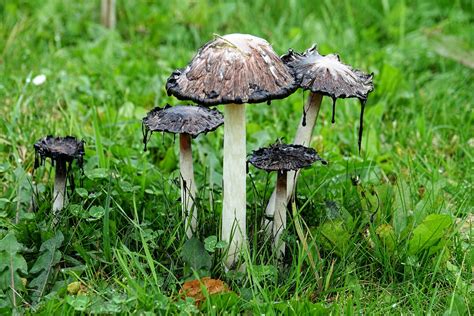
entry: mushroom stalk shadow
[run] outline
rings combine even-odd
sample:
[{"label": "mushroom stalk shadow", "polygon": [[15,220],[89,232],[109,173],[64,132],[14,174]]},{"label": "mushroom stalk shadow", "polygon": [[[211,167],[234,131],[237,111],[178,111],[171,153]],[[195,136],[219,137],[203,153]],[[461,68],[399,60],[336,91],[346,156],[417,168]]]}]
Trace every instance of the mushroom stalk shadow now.
[{"label": "mushroom stalk shadow", "polygon": [[55,173],[55,177],[53,193],[53,209],[52,207],[53,215],[53,226],[57,224],[59,220],[60,213],[64,207],[66,196],[67,171],[66,161],[59,158],[56,162]]},{"label": "mushroom stalk shadow", "polygon": [[285,242],[281,241],[281,236],[283,232],[286,228],[286,221],[287,197],[287,171],[279,171],[277,177],[276,194],[274,207],[275,207],[272,236],[273,238],[273,249],[276,249],[277,253],[277,258],[282,258],[285,254]]},{"label": "mushroom stalk shadow", "polygon": [[245,104],[228,104],[224,106],[224,150],[223,173],[223,199],[222,222],[222,239],[230,244],[226,255],[224,259],[224,263],[227,269],[233,269],[238,261],[240,252],[245,247],[246,239],[246,151]]},{"label": "mushroom stalk shadow", "polygon": [[191,238],[197,227],[197,211],[194,206],[194,202],[197,190],[194,178],[193,160],[192,156],[191,137],[188,133],[181,133],[180,136],[180,171],[181,175],[180,179],[181,189],[182,214],[184,221],[186,234],[188,238]]},{"label": "mushroom stalk shadow", "polygon": [[[296,133],[293,144],[306,146],[310,146],[311,139],[314,127],[316,123],[319,113],[323,96],[322,94],[311,92],[308,98],[307,104],[306,106]],[[274,222],[269,221],[267,218],[273,218],[275,213],[276,199],[277,189],[275,189],[272,194],[266,208],[265,212],[266,216],[265,215],[263,226],[265,229],[267,236],[272,234]],[[299,171],[288,171],[287,176],[286,205],[290,200],[291,194],[294,190]],[[306,124],[302,123],[306,120]]]}]

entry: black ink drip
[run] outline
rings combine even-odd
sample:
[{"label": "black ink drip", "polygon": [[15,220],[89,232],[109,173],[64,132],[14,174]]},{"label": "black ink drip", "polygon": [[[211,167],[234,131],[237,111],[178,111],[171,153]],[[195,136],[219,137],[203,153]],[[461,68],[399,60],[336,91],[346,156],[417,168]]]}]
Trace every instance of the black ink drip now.
[{"label": "black ink drip", "polygon": [[333,102],[332,107],[332,119],[331,121],[333,125],[335,122],[335,114],[336,102],[337,98],[332,98]]},{"label": "black ink drip", "polygon": [[363,130],[363,120],[364,112],[365,108],[366,100],[360,99],[361,106],[360,119],[359,126],[358,143],[359,155],[360,153],[362,140]]},{"label": "black ink drip", "polygon": [[149,131],[146,127],[144,123],[142,121],[142,133],[143,137],[144,151],[147,151],[147,143],[149,139],[148,135]]},{"label": "black ink drip", "polygon": [[304,91],[303,94],[303,112],[302,125],[303,127],[306,126],[306,118],[307,110],[305,109],[305,105],[304,100],[305,102],[304,95]]}]

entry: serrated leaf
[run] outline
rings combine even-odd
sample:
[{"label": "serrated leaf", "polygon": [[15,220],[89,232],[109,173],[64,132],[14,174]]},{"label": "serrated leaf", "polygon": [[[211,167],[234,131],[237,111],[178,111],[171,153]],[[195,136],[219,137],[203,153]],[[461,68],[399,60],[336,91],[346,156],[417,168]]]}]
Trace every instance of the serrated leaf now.
[{"label": "serrated leaf", "polygon": [[23,256],[19,253],[23,247],[23,245],[19,243],[13,233],[8,233],[0,242],[0,290],[2,290],[9,296],[12,307],[17,305],[17,292],[24,289],[23,282],[22,284],[20,273],[27,274],[27,264]]},{"label": "serrated leaf", "polygon": [[46,241],[41,245],[40,250],[40,255],[34,264],[30,271],[31,274],[38,274],[30,283],[30,287],[35,288],[37,291],[34,292],[33,298],[36,302],[43,296],[48,285],[51,277],[51,273],[56,265],[61,261],[62,255],[60,251],[58,250],[62,244],[64,237],[62,233],[59,230],[54,237]]},{"label": "serrated leaf", "polygon": [[447,228],[451,226],[452,222],[450,215],[440,214],[430,214],[413,230],[413,234],[411,238],[408,243],[408,255],[414,255],[424,250],[436,245],[444,236],[447,230]]},{"label": "serrated leaf", "polygon": [[207,252],[202,242],[195,238],[191,238],[185,242],[182,249],[181,256],[186,263],[196,270],[200,269],[204,269],[209,270],[212,265],[212,258]]}]

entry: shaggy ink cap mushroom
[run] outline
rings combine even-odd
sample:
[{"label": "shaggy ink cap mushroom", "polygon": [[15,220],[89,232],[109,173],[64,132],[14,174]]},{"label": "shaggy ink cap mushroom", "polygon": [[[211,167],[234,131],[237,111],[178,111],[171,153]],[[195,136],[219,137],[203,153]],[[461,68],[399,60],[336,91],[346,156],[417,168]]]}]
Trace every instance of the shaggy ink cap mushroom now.
[{"label": "shaggy ink cap mushroom", "polygon": [[150,111],[143,120],[143,131],[145,147],[149,137],[148,132],[165,132],[177,134],[185,133],[195,137],[202,133],[207,133],[213,131],[223,124],[224,120],[222,113],[215,109],[211,109],[201,106],[189,106],[179,105],[171,107],[168,103],[164,108],[157,107]]},{"label": "shaggy ink cap mushroom", "polygon": [[301,145],[287,144],[282,144],[278,143],[270,146],[253,151],[248,161],[257,168],[270,172],[273,171],[284,171],[297,170],[308,167],[318,160],[324,165],[328,164],[325,160],[321,158],[313,148],[309,148]]},{"label": "shaggy ink cap mushroom", "polygon": [[57,161],[64,161],[70,163],[75,159],[80,168],[83,164],[84,148],[84,140],[77,140],[74,136],[57,137],[49,135],[43,138],[42,138],[34,144],[35,154],[35,168],[37,168],[44,163],[45,158],[51,158],[53,166]]},{"label": "shaggy ink cap mushroom", "polygon": [[194,173],[191,143],[191,137],[195,137],[202,133],[213,131],[223,124],[224,120],[222,113],[217,110],[201,106],[186,106],[180,105],[172,107],[167,104],[164,108],[157,107],[149,112],[142,122],[143,141],[146,149],[146,145],[152,132],[166,132],[179,134],[180,144],[180,175],[181,193],[182,213],[185,226],[186,235],[190,238],[192,237],[197,228],[197,211],[194,203],[197,189],[194,178]]},{"label": "shaggy ink cap mushroom", "polygon": [[166,88],[169,95],[173,95],[181,100],[190,100],[205,105],[256,103],[267,102],[273,99],[282,99],[293,93],[298,87],[290,70],[275,53],[272,47],[266,40],[248,34],[231,34],[217,37],[203,46],[187,66],[172,73],[166,84]]},{"label": "shaggy ink cap mushroom", "polygon": [[273,240],[273,246],[277,251],[277,258],[281,258],[285,253],[285,244],[281,239],[282,232],[286,227],[287,193],[287,172],[293,170],[298,170],[302,168],[308,167],[316,161],[320,161],[324,164],[328,163],[320,157],[314,149],[299,145],[290,145],[278,143],[265,148],[261,148],[253,152],[248,161],[257,168],[264,170],[268,172],[274,171],[278,171],[277,178],[276,192],[273,205],[274,211],[272,218],[266,219],[272,222],[271,229]]},{"label": "shaggy ink cap mushroom", "polygon": [[244,103],[256,103],[265,102],[269,103],[274,99],[282,99],[294,92],[298,87],[291,71],[274,52],[272,46],[265,40],[248,34],[231,34],[217,37],[201,48],[186,67],[172,73],[167,82],[166,87],[168,94],[183,100],[191,100],[206,106],[224,104],[224,147],[223,180],[223,202],[221,235],[223,240],[230,243],[224,259],[226,269],[243,269],[244,265],[239,264],[240,253],[247,244],[246,231],[246,172],[245,108]]},{"label": "shaggy ink cap mushroom", "polygon": [[[54,137],[50,135],[41,139],[34,144],[35,154],[35,168],[36,168],[43,164],[46,158],[51,158],[53,166],[55,164],[55,175],[53,195],[53,205],[52,209],[53,215],[53,226],[57,224],[59,220],[59,214],[64,207],[66,196],[66,188],[68,172],[70,175],[70,183],[73,188],[74,186],[74,181],[70,172],[70,169],[73,161],[76,160],[80,168],[82,169],[84,152],[84,141],[80,141],[71,136],[61,137]],[[69,163],[69,168],[68,170],[67,163]]]},{"label": "shaggy ink cap mushroom", "polygon": [[339,56],[335,54],[320,55],[316,48],[316,44],[301,54],[289,49],[289,52],[281,57],[284,62],[293,70],[296,80],[301,88],[317,93],[331,97],[333,100],[333,107],[332,122],[335,123],[335,106],[337,98],[358,98],[362,105],[361,109],[358,145],[360,151],[363,126],[363,117],[365,104],[369,93],[374,90],[373,79],[373,74],[368,74],[352,67],[341,62]]}]

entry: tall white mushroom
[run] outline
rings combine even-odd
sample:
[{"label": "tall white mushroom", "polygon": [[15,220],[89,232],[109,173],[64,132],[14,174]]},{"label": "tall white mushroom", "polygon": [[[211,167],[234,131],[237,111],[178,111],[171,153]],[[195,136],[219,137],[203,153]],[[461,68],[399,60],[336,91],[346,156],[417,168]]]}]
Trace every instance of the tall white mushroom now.
[{"label": "tall white mushroom", "polygon": [[231,269],[238,265],[239,254],[246,244],[246,169],[245,108],[244,103],[253,103],[268,102],[273,99],[281,99],[295,91],[296,87],[293,75],[288,68],[275,53],[269,43],[263,39],[251,35],[241,34],[231,34],[217,37],[203,46],[189,64],[183,69],[175,71],[169,78],[166,86],[168,93],[184,100],[191,100],[204,105],[226,104],[224,108],[224,153],[223,178],[222,240],[229,242],[229,246],[225,262],[226,268]]},{"label": "tall white mushroom", "polygon": [[[323,96],[328,96],[332,98],[333,102],[333,108],[332,123],[335,123],[335,107],[337,98],[358,98],[361,103],[361,111],[358,146],[360,150],[363,127],[363,118],[364,108],[368,95],[373,89],[373,74],[367,74],[341,62],[339,56],[334,54],[330,54],[325,56],[319,54],[315,45],[301,54],[291,50],[281,58],[293,71],[300,88],[311,91],[294,139],[294,144],[309,146],[311,141],[312,134],[319,112]],[[287,200],[288,202],[294,189],[298,171],[290,171],[287,175]],[[276,189],[275,189],[267,205],[265,213],[268,218],[272,217],[275,211],[274,206],[275,205]],[[270,234],[272,224],[271,221],[264,219],[264,226],[268,234]]]},{"label": "tall white mushroom", "polygon": [[172,107],[167,105],[163,108],[157,107],[150,111],[143,120],[143,139],[146,151],[146,145],[152,132],[166,132],[175,134],[179,134],[180,142],[180,176],[181,192],[182,214],[185,225],[185,231],[188,238],[191,238],[196,231],[197,227],[197,210],[195,206],[196,188],[196,184],[194,178],[194,173],[191,142],[191,138],[197,137],[199,134],[213,131],[223,124],[223,115],[218,110],[197,106],[184,106],[180,105]]},{"label": "tall white mushroom", "polygon": [[[34,144],[35,154],[35,169],[42,165],[46,158],[51,158],[52,165],[55,165],[55,175],[52,206],[53,220],[53,226],[56,225],[59,220],[60,214],[66,202],[66,189],[68,173],[68,163],[70,168],[73,160],[77,160],[78,165],[82,167],[84,151],[84,142],[78,140],[73,136],[59,137],[48,136],[41,139]],[[75,185],[72,181],[70,185]]]}]

